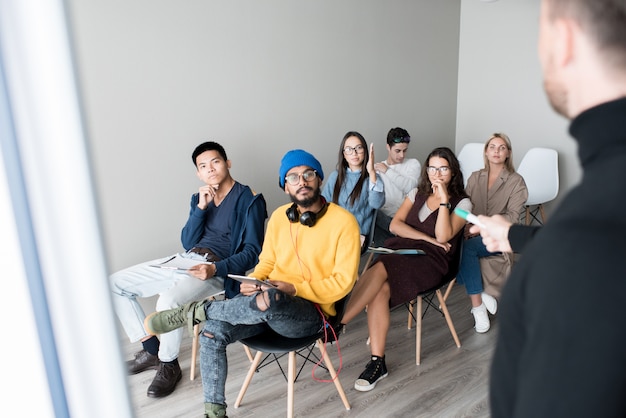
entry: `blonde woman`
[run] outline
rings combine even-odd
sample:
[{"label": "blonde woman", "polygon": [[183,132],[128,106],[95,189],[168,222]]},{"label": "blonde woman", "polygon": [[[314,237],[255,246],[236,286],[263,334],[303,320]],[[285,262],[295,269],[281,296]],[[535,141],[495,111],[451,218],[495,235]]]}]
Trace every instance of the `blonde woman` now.
[{"label": "blonde woman", "polygon": [[[477,215],[503,215],[509,222],[518,223],[521,211],[528,197],[528,192],[523,178],[515,170],[512,160],[512,147],[509,137],[503,133],[495,133],[485,142],[484,153],[485,168],[474,172],[469,177],[466,190],[473,204],[473,212]],[[464,284],[472,304],[471,312],[475,320],[475,330],[479,333],[486,333],[490,328],[490,322],[488,312],[493,315],[497,310],[497,300],[492,296],[484,292],[480,259],[499,254],[488,251],[478,235],[471,235],[467,233],[463,246],[460,267],[457,276],[457,282]]]}]

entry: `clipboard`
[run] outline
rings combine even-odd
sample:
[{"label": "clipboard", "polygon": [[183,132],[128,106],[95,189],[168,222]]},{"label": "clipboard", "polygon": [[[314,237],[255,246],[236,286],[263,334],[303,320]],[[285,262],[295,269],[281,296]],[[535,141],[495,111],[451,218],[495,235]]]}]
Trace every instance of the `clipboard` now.
[{"label": "clipboard", "polygon": [[384,247],[368,247],[368,251],[377,254],[390,254],[413,255],[425,255],[425,252],[423,250],[415,249],[392,249]]},{"label": "clipboard", "polygon": [[262,286],[262,285],[276,288],[277,286],[267,281],[258,280],[258,279],[252,277],[246,276],[236,275],[232,274],[228,274],[228,278],[229,277],[233,279],[242,283],[252,284],[258,286]]},{"label": "clipboard", "polygon": [[212,262],[202,261],[182,257],[180,254],[176,254],[176,255],[158,264],[153,264],[149,267],[181,271],[186,271],[198,265],[203,264],[213,264]]}]

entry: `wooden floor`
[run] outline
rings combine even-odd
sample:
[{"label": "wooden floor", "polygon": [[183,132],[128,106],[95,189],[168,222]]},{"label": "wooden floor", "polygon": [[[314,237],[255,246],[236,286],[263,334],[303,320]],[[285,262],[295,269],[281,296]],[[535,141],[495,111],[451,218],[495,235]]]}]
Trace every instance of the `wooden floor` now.
[{"label": "wooden floor", "polygon": [[[489,417],[488,384],[489,366],[494,346],[497,329],[497,317],[492,319],[492,329],[484,335],[474,332],[469,300],[461,286],[456,285],[447,301],[462,347],[456,347],[442,316],[430,310],[424,319],[422,346],[422,365],[415,365],[415,329],[407,330],[407,311],[402,307],[393,311],[386,356],[389,376],[378,383],[375,389],[369,392],[358,392],[353,387],[354,381],[362,371],[369,358],[369,348],[366,344],[367,336],[366,318],[364,313],[347,326],[346,332],[340,336],[339,343],[343,365],[339,378],[351,404],[351,411],[345,410],[333,384],[314,381],[311,376],[311,366],[307,366],[295,384],[295,416],[303,417]],[[235,410],[233,405],[250,364],[241,345],[237,343],[229,346],[229,372],[226,389],[229,418],[286,416],[286,383],[276,364],[264,368],[255,375],[241,406]],[[128,382],[137,417],[155,418],[160,417],[202,417],[204,411],[201,379],[199,373],[195,381],[189,381],[191,339],[185,337],[179,359],[183,372],[183,379],[173,394],[159,400],[146,397],[146,390],[154,376],[154,370],[129,377]],[[122,343],[128,358],[141,348],[139,344],[129,344],[126,339]],[[328,350],[336,368],[339,363],[337,350],[333,344]],[[325,370],[318,368],[315,376],[321,379],[329,378]]]}]

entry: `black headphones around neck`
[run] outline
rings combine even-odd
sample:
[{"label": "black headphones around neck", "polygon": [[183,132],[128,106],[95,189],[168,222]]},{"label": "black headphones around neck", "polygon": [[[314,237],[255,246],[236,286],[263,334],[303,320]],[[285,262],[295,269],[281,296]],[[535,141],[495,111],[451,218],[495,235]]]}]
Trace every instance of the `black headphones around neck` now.
[{"label": "black headphones around neck", "polygon": [[307,211],[301,214],[299,212],[295,203],[294,203],[286,210],[286,214],[288,219],[292,223],[300,222],[301,224],[309,227],[313,227],[317,221],[319,219],[327,212],[328,204],[325,199],[321,197],[323,204],[321,210],[316,213],[311,211]]}]

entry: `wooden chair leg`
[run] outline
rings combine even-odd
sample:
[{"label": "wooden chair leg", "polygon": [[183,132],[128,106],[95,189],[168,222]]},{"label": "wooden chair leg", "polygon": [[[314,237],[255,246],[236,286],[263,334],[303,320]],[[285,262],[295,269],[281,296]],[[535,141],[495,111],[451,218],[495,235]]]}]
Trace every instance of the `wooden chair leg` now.
[{"label": "wooden chair leg", "polygon": [[409,302],[408,310],[407,327],[409,330],[412,329],[412,325],[413,315],[414,310],[415,300]]},{"label": "wooden chair leg", "polygon": [[249,385],[261,361],[263,356],[262,352],[258,351],[255,356],[253,361],[249,369],[243,384],[238,395],[233,408],[238,408],[241,403]]},{"label": "wooden chair leg", "polygon": [[448,301],[447,300],[450,294],[455,283],[456,279],[452,279],[449,283],[446,289],[446,291],[443,297],[444,301]]},{"label": "wooden chair leg", "polygon": [[457,335],[455,328],[443,297],[440,290],[436,290],[436,294],[438,298],[447,323],[450,331],[455,342],[457,347],[460,348],[461,346],[460,341]]},{"label": "wooden chair leg", "polygon": [[530,208],[529,206],[526,206],[525,215],[525,223],[526,225],[530,225],[531,221]]},{"label": "wooden chair leg", "polygon": [[416,318],[416,365],[420,365],[421,359],[421,342],[422,320],[422,297],[418,295],[416,303],[416,312],[415,310]]},{"label": "wooden chair leg", "polygon": [[249,347],[243,344],[244,350],[250,362],[253,362],[254,358],[252,355],[252,354]]},{"label": "wooden chair leg", "polygon": [[326,366],[331,377],[335,385],[339,395],[342,400],[346,410],[350,410],[351,408],[344,390],[338,378],[336,371],[324,346],[322,340],[317,339],[316,345],[319,349]]},{"label": "wooden chair leg", "polygon": [[195,377],[196,365],[197,361],[197,357],[199,342],[200,324],[195,324],[193,330],[192,348],[191,357],[190,376],[190,380],[194,381]]},{"label": "wooden chair leg", "polygon": [[287,418],[293,418],[294,412],[294,390],[295,378],[296,360],[296,356],[295,351],[289,352],[288,375],[288,394],[287,399],[288,403],[287,408]]}]

